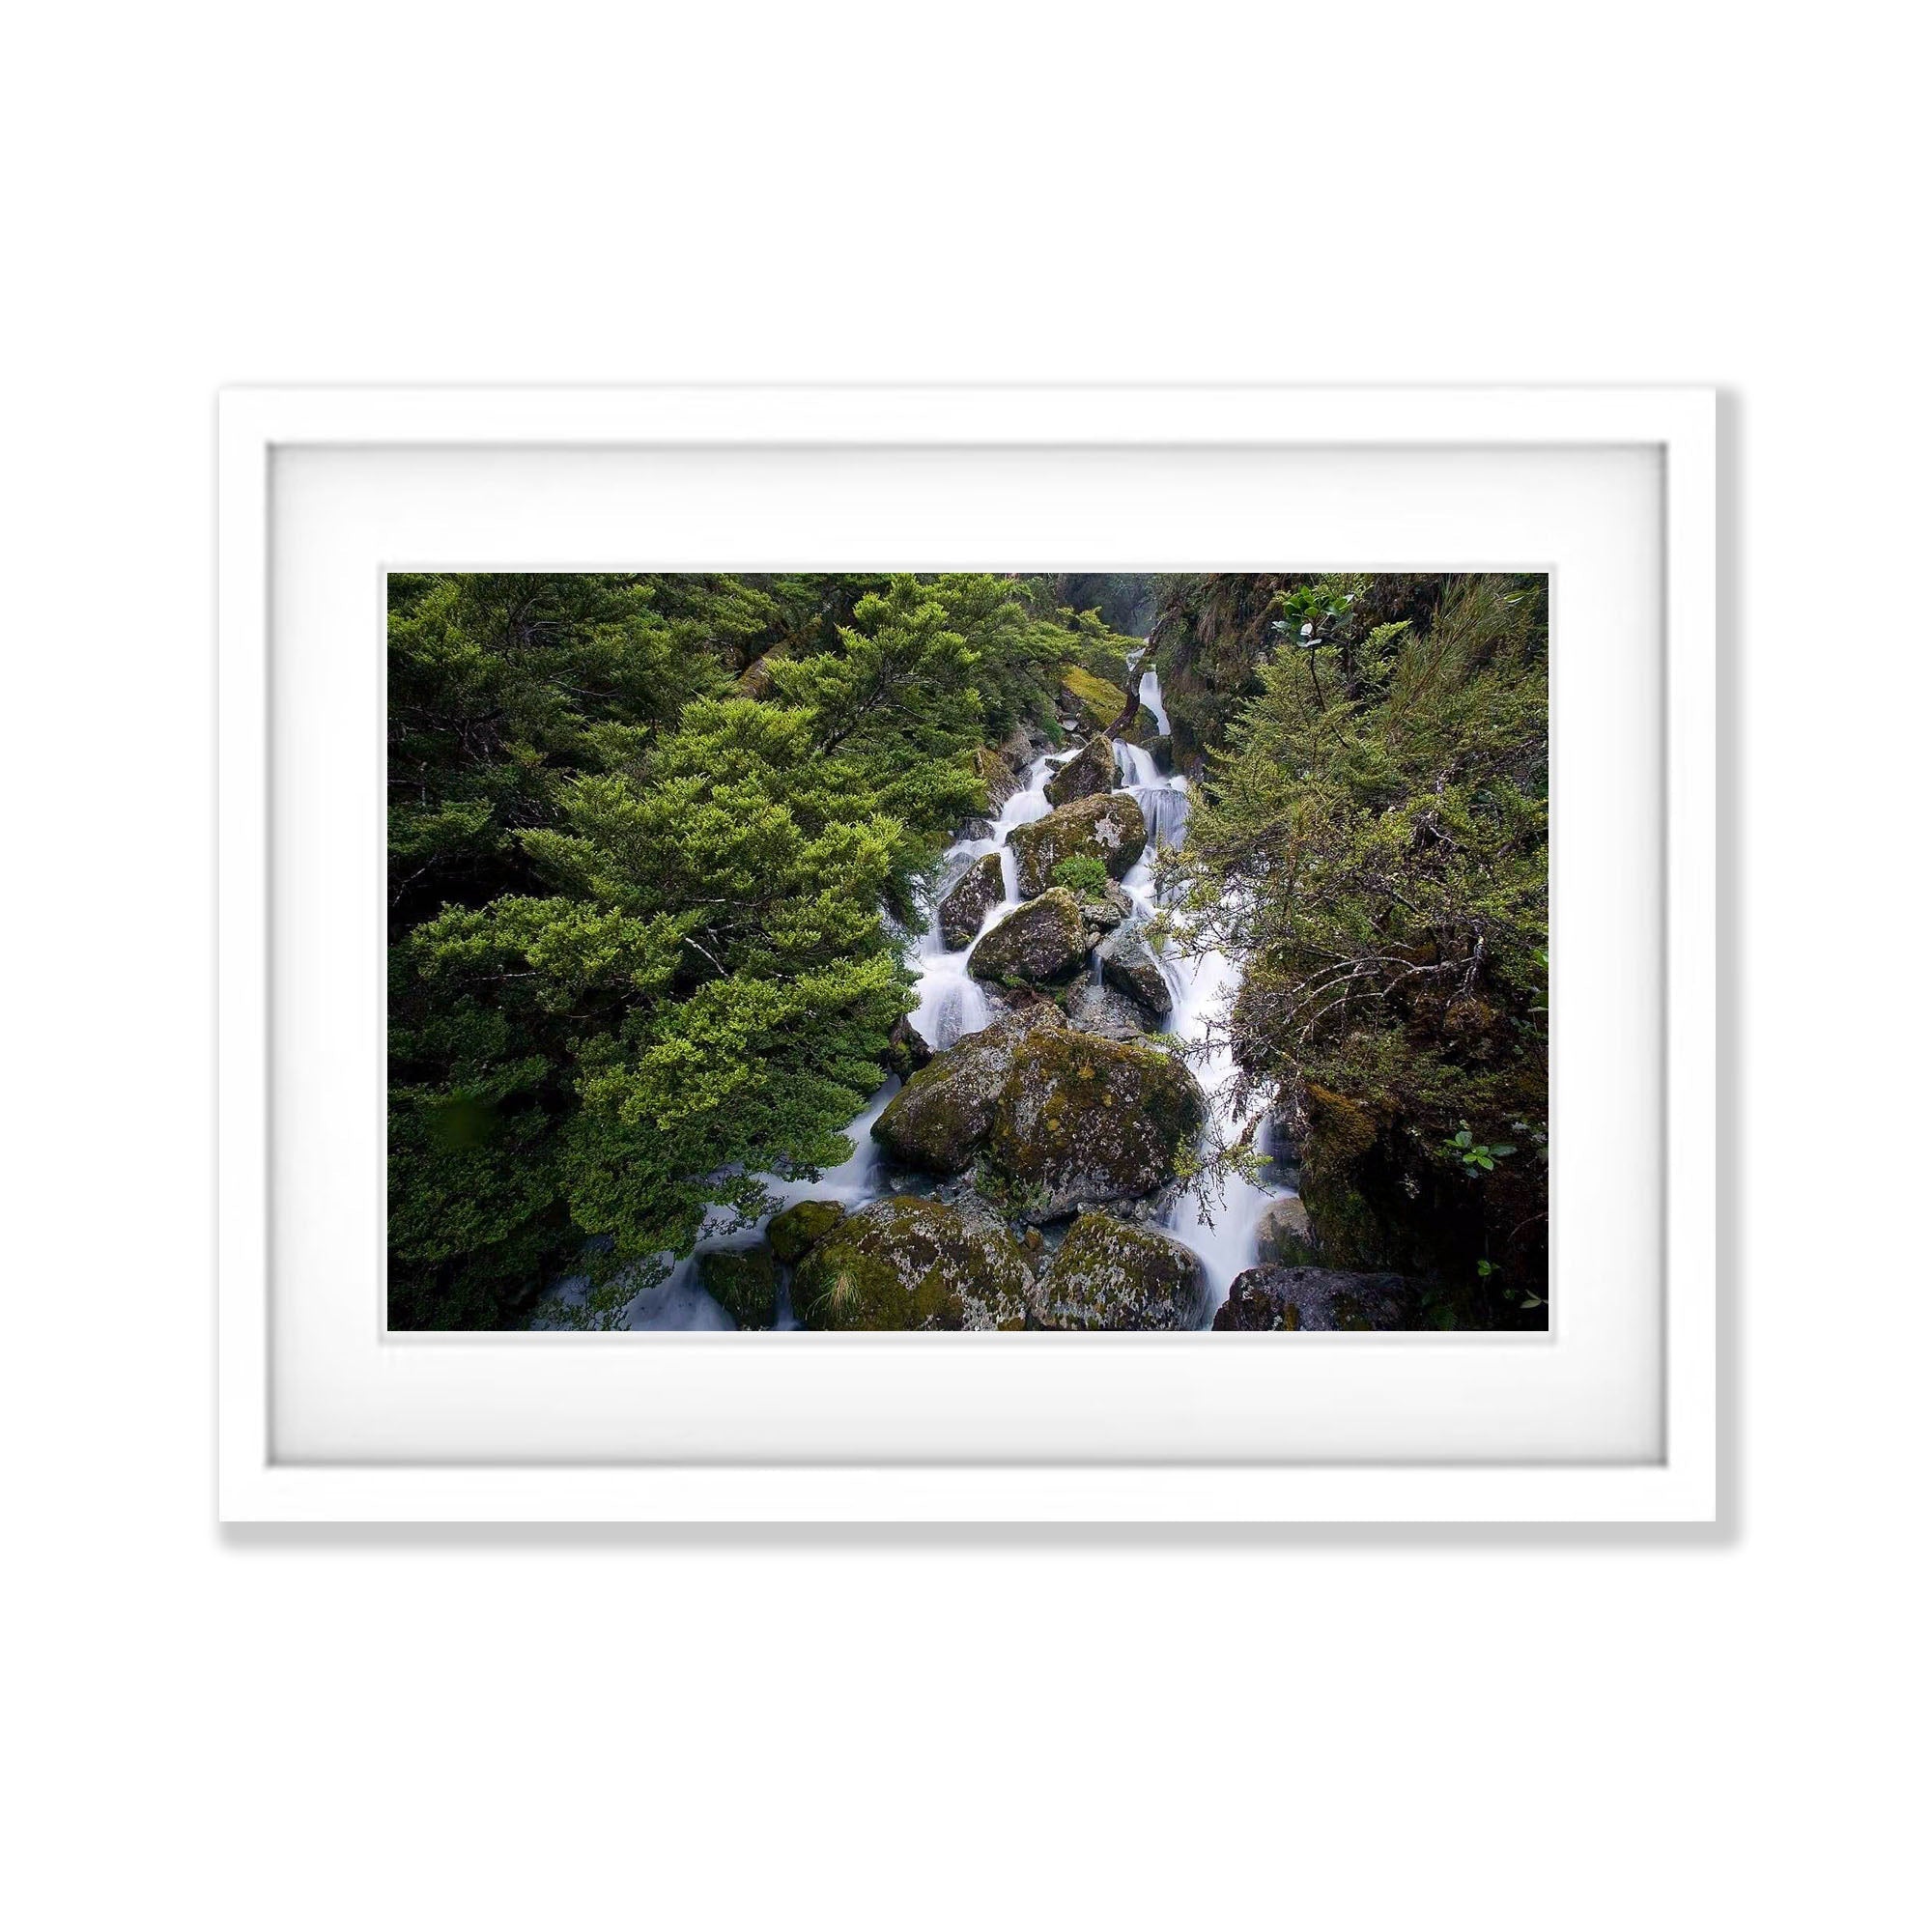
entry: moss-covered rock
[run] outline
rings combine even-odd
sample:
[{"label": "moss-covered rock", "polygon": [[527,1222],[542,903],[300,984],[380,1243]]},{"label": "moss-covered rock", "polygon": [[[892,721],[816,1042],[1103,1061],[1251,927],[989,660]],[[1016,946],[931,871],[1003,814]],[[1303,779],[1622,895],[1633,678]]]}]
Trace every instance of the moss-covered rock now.
[{"label": "moss-covered rock", "polygon": [[1027,1220],[1049,1222],[1081,1205],[1129,1199],[1147,1194],[1172,1178],[1178,1153],[1197,1137],[1206,1118],[1206,1100],[1192,1073],[1178,1058],[1147,1042],[1119,1040],[1061,1028],[1031,1032],[1015,1047],[986,1138],[987,1159]]},{"label": "moss-covered rock", "polygon": [[704,1290],[729,1314],[740,1328],[769,1329],[776,1319],[778,1283],[774,1248],[767,1242],[752,1248],[708,1250],[697,1257],[697,1273]]},{"label": "moss-covered rock", "polygon": [[1048,1328],[1096,1330],[1168,1330],[1199,1328],[1208,1317],[1208,1287],[1200,1257],[1171,1237],[1152,1229],[1130,1226],[1104,1214],[1087,1213],[1075,1220],[1040,1281],[1040,1321]]},{"label": "moss-covered rock", "polygon": [[795,1265],[810,1248],[844,1218],[845,1210],[840,1203],[822,1200],[807,1200],[795,1204],[773,1217],[767,1227],[767,1238],[778,1261],[787,1265]]},{"label": "moss-covered rock", "polygon": [[1122,715],[1127,704],[1126,694],[1120,686],[1080,666],[1063,666],[1059,701],[1062,709],[1092,729],[1103,730]]},{"label": "moss-covered rock", "polygon": [[794,1313],[808,1328],[849,1330],[960,1329],[1019,1329],[1036,1321],[1037,1286],[1023,1251],[1002,1229],[969,1219],[940,1203],[900,1196],[875,1203],[845,1218],[810,1250],[794,1274],[791,1293]]},{"label": "moss-covered rock", "polygon": [[870,1131],[890,1156],[904,1165],[944,1176],[965,1171],[984,1138],[1019,1048],[1032,1037],[1064,1028],[1064,1017],[1051,1004],[1042,1002],[1009,1014],[940,1052],[890,1100]]},{"label": "moss-covered rock", "polygon": [[1041,819],[1012,828],[1007,841],[1014,856],[1019,893],[1029,899],[1052,888],[1054,867],[1065,860],[1086,852],[1100,859],[1112,879],[1122,879],[1140,857],[1147,843],[1147,820],[1130,793],[1113,792],[1066,804]]},{"label": "moss-covered rock", "polygon": [[1002,753],[981,746],[973,752],[973,766],[975,773],[985,788],[990,809],[995,813],[1020,787],[1020,781],[1012,767]]},{"label": "moss-covered rock", "polygon": [[1290,1196],[1273,1204],[1264,1211],[1257,1224],[1257,1251],[1262,1262],[1292,1267],[1312,1265],[1316,1259],[1316,1247],[1306,1207],[1297,1196]]},{"label": "moss-covered rock", "polygon": [[1058,807],[1113,790],[1119,780],[1119,764],[1113,742],[1103,734],[1094,737],[1047,782],[1044,795],[1053,806]]},{"label": "moss-covered rock", "polygon": [[1055,888],[1016,908],[981,937],[969,955],[966,969],[976,978],[1001,983],[1017,981],[1034,986],[1065,981],[1079,969],[1089,947],[1079,899],[1065,888]]},{"label": "moss-covered rock", "polygon": [[1122,924],[1107,935],[1098,948],[1097,956],[1104,980],[1157,1016],[1166,1015],[1172,1009],[1172,996],[1157,960],[1146,937],[1146,928],[1139,924]]},{"label": "moss-covered rock", "polygon": [[1004,899],[1005,890],[1000,854],[987,852],[975,860],[944,898],[937,911],[941,933],[948,950],[956,951],[972,944],[987,912]]},{"label": "moss-covered rock", "polygon": [[1270,1264],[1246,1270],[1234,1281],[1227,1300],[1213,1317],[1212,1327],[1220,1331],[1344,1330],[1400,1330],[1421,1326],[1419,1297],[1411,1284],[1399,1274],[1359,1273],[1311,1267],[1288,1267]]}]

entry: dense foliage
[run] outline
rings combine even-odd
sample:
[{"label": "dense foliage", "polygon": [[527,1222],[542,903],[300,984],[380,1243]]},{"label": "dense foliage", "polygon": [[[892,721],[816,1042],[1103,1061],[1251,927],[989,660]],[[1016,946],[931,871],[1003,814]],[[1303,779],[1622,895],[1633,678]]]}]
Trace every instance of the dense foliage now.
[{"label": "dense foliage", "polygon": [[[1181,854],[1165,859],[1183,944],[1225,951],[1242,969],[1242,986],[1225,1030],[1245,1082],[1241,1099],[1273,1103],[1302,1166],[1302,1192],[1331,1264],[1403,1268],[1437,1279],[1439,1319],[1474,1325],[1544,1321],[1547,1264],[1548,903],[1548,777],[1547,586],[1543,577],[1278,579],[1264,594],[1256,578],[1170,580],[1160,620],[1171,647],[1196,642],[1193,723],[1210,779]],[[1178,740],[1184,701],[1170,695]]]},{"label": "dense foliage", "polygon": [[708,1202],[756,1211],[759,1172],[810,1172],[846,1157],[842,1128],[882,1081],[909,998],[904,948],[921,921],[922,884],[953,827],[988,803],[971,754],[1028,718],[1047,722],[1065,667],[1119,663],[1122,639],[1058,603],[1055,581],[962,574],[930,576],[398,575],[389,582],[390,984],[390,1320],[395,1327],[484,1327],[526,1322],[547,1283],[575,1266],[592,1279],[568,1320],[610,1322],[658,1256],[689,1251]]}]

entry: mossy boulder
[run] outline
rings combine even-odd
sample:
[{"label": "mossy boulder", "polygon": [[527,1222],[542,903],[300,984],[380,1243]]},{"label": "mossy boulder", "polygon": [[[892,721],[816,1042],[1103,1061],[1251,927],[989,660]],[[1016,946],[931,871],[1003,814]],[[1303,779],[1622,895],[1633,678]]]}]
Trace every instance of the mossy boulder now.
[{"label": "mossy boulder", "polygon": [[1000,854],[986,852],[973,862],[939,905],[938,915],[941,933],[948,950],[957,951],[973,944],[987,911],[1004,900],[1005,889]]},{"label": "mossy boulder", "polygon": [[900,1196],[877,1202],[848,1216],[814,1245],[794,1273],[791,1294],[794,1313],[807,1328],[845,1330],[1020,1329],[1037,1321],[1037,1285],[1023,1250],[1002,1228],[966,1217],[938,1202]]},{"label": "mossy boulder", "polygon": [[1148,941],[1144,924],[1122,924],[1108,934],[1098,947],[1097,956],[1103,980],[1158,1017],[1172,1010],[1172,997],[1158,961]]},{"label": "mossy boulder", "polygon": [[776,1259],[786,1265],[795,1265],[810,1248],[844,1218],[845,1210],[840,1203],[822,1200],[807,1200],[795,1204],[772,1217],[767,1227],[767,1236]]},{"label": "mossy boulder", "polygon": [[771,1327],[776,1318],[778,1282],[774,1247],[766,1241],[752,1248],[707,1250],[697,1257],[697,1274],[702,1287],[731,1317],[740,1328],[763,1329]]},{"label": "mossy boulder", "polygon": [[1112,791],[1119,781],[1119,764],[1113,742],[1103,734],[1094,738],[1045,785],[1045,796],[1053,806],[1060,807],[1095,795]]},{"label": "mossy boulder", "polygon": [[1079,899],[1065,888],[1056,888],[1019,906],[980,938],[969,955],[966,969],[976,978],[1000,983],[1051,984],[1068,980],[1080,968],[1089,946]]},{"label": "mossy boulder", "polygon": [[1306,1207],[1298,1197],[1290,1196],[1271,1205],[1263,1213],[1257,1225],[1257,1250],[1261,1261],[1286,1266],[1307,1266],[1316,1261],[1316,1246]]},{"label": "mossy boulder", "polygon": [[1101,1213],[1087,1213],[1075,1220],[1042,1277],[1039,1290],[1040,1321],[1048,1328],[1091,1330],[1172,1330],[1199,1328],[1207,1321],[1208,1293],[1203,1264],[1191,1250],[1159,1231],[1128,1225]]},{"label": "mossy boulder", "polygon": [[974,771],[985,789],[990,809],[995,813],[1020,787],[1020,780],[1010,764],[1000,753],[982,746],[976,749],[972,755]]},{"label": "mossy boulder", "polygon": [[1014,827],[1008,835],[1008,845],[1014,855],[1019,894],[1028,899],[1052,889],[1054,868],[1065,860],[1086,853],[1100,859],[1111,878],[1121,880],[1140,857],[1147,842],[1147,824],[1139,806],[1130,793],[1113,792],[1075,801],[1032,823]]},{"label": "mossy boulder", "polygon": [[965,1171],[990,1128],[994,1113],[1019,1050],[1033,1037],[1064,1028],[1065,1022],[1055,1006],[1042,1002],[1008,1015],[937,1054],[888,1103],[870,1131],[891,1158],[903,1165],[945,1176]]},{"label": "mossy boulder", "polygon": [[1127,705],[1126,694],[1116,684],[1080,666],[1063,666],[1059,701],[1061,709],[1091,729],[1103,730],[1120,717]]},{"label": "mossy boulder", "polygon": [[1172,1178],[1178,1153],[1197,1137],[1206,1119],[1206,1099],[1195,1077],[1178,1058],[1147,1042],[1118,1040],[1062,1027],[1033,1031],[1016,1043],[986,1139],[986,1158],[1026,1219],[1044,1222],[1060,1218],[1079,1206],[1140,1197]]},{"label": "mossy boulder", "polygon": [[1211,1325],[1218,1331],[1350,1330],[1403,1330],[1421,1326],[1419,1298],[1411,1284],[1398,1274],[1348,1272],[1323,1268],[1268,1264],[1246,1270],[1234,1281],[1227,1300],[1215,1314]]}]

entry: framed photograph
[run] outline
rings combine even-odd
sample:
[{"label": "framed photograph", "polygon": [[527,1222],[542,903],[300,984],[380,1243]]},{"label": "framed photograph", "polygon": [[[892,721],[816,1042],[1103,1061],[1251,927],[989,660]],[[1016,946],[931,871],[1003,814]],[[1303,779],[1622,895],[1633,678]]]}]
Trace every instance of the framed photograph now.
[{"label": "framed photograph", "polygon": [[1715,396],[1705,389],[696,388],[230,390],[220,400],[221,1075],[220,1513],[228,1520],[1707,1521],[1718,1514],[1715,1203]]}]

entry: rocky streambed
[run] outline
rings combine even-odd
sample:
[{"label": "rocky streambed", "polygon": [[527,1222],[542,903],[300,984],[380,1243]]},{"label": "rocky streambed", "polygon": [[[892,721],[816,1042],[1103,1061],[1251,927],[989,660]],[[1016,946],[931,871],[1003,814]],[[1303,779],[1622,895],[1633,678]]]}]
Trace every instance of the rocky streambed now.
[{"label": "rocky streambed", "polygon": [[[753,1229],[706,1226],[695,1252],[625,1311],[630,1328],[742,1327],[1139,1330],[1408,1326],[1413,1303],[1401,1278],[1322,1270],[1289,1170],[1268,1163],[1258,1182],[1233,1177],[1204,1203],[1180,1179],[1204,1136],[1240,1131],[1225,1115],[1233,1064],[1202,1046],[1237,984],[1231,964],[1214,953],[1184,959],[1151,941],[1154,851],[1184,839],[1189,789],[1146,748],[1096,733],[1058,751],[1038,732],[978,754],[994,819],[970,822],[947,855],[931,923],[915,954],[919,1001],[895,1048],[902,1067],[848,1127],[853,1156],[813,1182],[771,1179],[772,1214]],[[1164,735],[1167,720],[1152,668],[1140,679],[1140,704]]]}]

